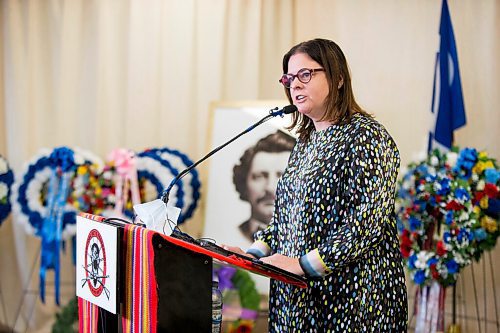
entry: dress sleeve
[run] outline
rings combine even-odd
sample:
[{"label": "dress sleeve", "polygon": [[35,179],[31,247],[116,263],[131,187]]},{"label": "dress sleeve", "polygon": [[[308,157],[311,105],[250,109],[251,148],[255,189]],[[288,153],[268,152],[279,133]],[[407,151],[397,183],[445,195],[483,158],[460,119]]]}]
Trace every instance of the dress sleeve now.
[{"label": "dress sleeve", "polygon": [[276,225],[273,218],[267,228],[256,233],[254,237],[255,241],[246,252],[258,258],[264,257],[270,255],[271,251],[271,246],[272,242],[275,232]]},{"label": "dress sleeve", "polygon": [[333,204],[338,208],[338,223],[342,224],[318,247],[302,256],[299,261],[302,268],[308,277],[323,277],[331,272],[363,257],[381,241],[384,232],[388,232],[386,226],[390,225],[394,206],[394,192],[399,162],[399,153],[393,140],[388,135],[384,136],[379,132],[368,129],[365,133],[357,134],[355,141],[346,155],[344,167],[342,174],[343,181],[341,187],[343,194]]}]

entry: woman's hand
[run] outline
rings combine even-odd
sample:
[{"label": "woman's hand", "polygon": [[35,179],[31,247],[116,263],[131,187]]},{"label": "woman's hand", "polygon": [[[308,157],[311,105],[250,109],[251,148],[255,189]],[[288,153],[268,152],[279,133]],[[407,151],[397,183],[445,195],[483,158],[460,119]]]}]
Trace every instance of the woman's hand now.
[{"label": "woman's hand", "polygon": [[233,246],[229,246],[224,244],[220,244],[222,245],[220,246],[227,250],[240,254],[246,256],[250,258],[255,258],[254,256],[244,251],[239,247]]},{"label": "woman's hand", "polygon": [[298,275],[304,275],[304,271],[302,269],[299,263],[299,258],[293,258],[279,254],[275,254],[270,256],[259,258],[263,262],[272,265]]}]

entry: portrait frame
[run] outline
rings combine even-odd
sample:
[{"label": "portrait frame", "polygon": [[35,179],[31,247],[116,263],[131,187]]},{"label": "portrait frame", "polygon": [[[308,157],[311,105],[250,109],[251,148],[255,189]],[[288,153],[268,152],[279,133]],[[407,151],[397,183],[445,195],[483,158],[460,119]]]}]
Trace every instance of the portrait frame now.
[{"label": "portrait frame", "polygon": [[[248,248],[251,244],[239,230],[239,225],[248,218],[251,211],[250,204],[241,200],[233,182],[233,169],[245,151],[266,136],[277,131],[281,131],[292,137],[296,136],[284,127],[291,125],[291,114],[283,117],[275,117],[253,129],[219,151],[210,158],[203,177],[203,186],[204,210],[203,237],[213,239],[219,244],[226,244],[240,247],[244,249]],[[210,105],[206,152],[222,145],[269,114],[271,110],[277,107],[280,109],[289,104],[286,100],[261,100],[257,101],[224,101],[214,102]],[[265,278],[253,276],[260,294],[267,294],[269,280]]]}]

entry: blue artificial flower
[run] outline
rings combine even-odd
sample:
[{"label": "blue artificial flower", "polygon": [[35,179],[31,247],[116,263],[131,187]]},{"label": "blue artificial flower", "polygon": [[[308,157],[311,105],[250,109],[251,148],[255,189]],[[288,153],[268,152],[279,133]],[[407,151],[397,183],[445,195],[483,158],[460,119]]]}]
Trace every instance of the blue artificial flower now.
[{"label": "blue artificial flower", "polygon": [[427,263],[429,267],[433,264],[436,264],[438,261],[438,259],[434,257],[430,258],[427,262]]},{"label": "blue artificial flower", "polygon": [[457,273],[459,268],[458,264],[457,263],[454,259],[452,259],[446,263],[446,268],[447,266],[448,273],[453,274]]},{"label": "blue artificial flower", "polygon": [[419,173],[424,179],[427,176],[428,172],[428,168],[426,164],[419,164],[415,169],[415,171]]},{"label": "blue artificial flower", "polygon": [[496,215],[500,214],[500,200],[498,199],[494,199],[490,198],[489,200],[488,198],[488,207],[486,210],[487,213],[491,215],[499,217]]},{"label": "blue artificial flower", "polygon": [[416,254],[412,254],[408,259],[408,266],[410,269],[414,269],[416,268],[415,264],[417,260],[417,256]]},{"label": "blue artificial flower", "polygon": [[459,199],[459,200],[463,200],[466,201],[470,199],[470,197],[469,192],[465,189],[461,187],[460,187],[455,190],[455,197]]},{"label": "blue artificial flower", "polygon": [[474,230],[474,238],[479,241],[481,241],[487,238],[487,234],[485,230],[486,229],[481,228],[477,228],[479,229]]},{"label": "blue artificial flower", "polygon": [[500,177],[500,172],[493,168],[489,168],[484,171],[485,178],[488,183],[496,184],[498,181]]},{"label": "blue artificial flower", "polygon": [[414,231],[419,229],[420,228],[422,224],[420,220],[413,216],[410,216],[409,221],[409,223],[410,231]]},{"label": "blue artificial flower", "polygon": [[445,195],[449,193],[450,189],[450,183],[451,183],[450,179],[446,178],[444,178],[440,180],[439,184],[441,185],[441,190],[440,188],[437,192],[438,195]]},{"label": "blue artificial flower", "polygon": [[447,211],[445,217],[445,221],[447,225],[451,225],[453,221],[453,211]]},{"label": "blue artificial flower", "polygon": [[478,157],[477,151],[473,148],[465,148],[460,151],[457,162],[453,170],[454,171],[459,174],[462,179],[466,179],[470,178],[472,170],[477,161]]},{"label": "blue artificial flower", "polygon": [[422,270],[417,270],[413,278],[415,283],[420,285],[424,283],[425,281],[425,272]]},{"label": "blue artificial flower", "polygon": [[460,229],[459,234],[457,236],[457,241],[460,243],[466,239],[470,241],[471,239],[471,235],[468,230],[464,229]]},{"label": "blue artificial flower", "polygon": [[74,151],[67,147],[59,147],[54,149],[49,158],[52,167],[58,167],[60,166],[63,172],[70,171],[75,166],[74,155]]},{"label": "blue artificial flower", "polygon": [[443,240],[445,243],[449,243],[451,240],[451,233],[447,231],[446,230],[443,234]]}]

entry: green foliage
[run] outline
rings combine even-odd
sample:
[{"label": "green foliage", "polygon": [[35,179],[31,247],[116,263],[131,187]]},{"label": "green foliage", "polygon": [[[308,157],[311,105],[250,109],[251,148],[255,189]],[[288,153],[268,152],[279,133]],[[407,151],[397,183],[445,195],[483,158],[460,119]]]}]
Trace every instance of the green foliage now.
[{"label": "green foliage", "polygon": [[255,286],[255,283],[248,272],[238,269],[237,269],[233,277],[232,276],[232,281],[236,289],[239,291],[241,307],[257,311],[259,310],[260,300],[260,296]]},{"label": "green foliage", "polygon": [[78,332],[78,329],[73,327],[78,321],[78,305],[77,298],[75,297],[69,301],[67,305],[62,308],[60,312],[56,314],[56,321],[52,327],[52,333],[67,333]]}]

